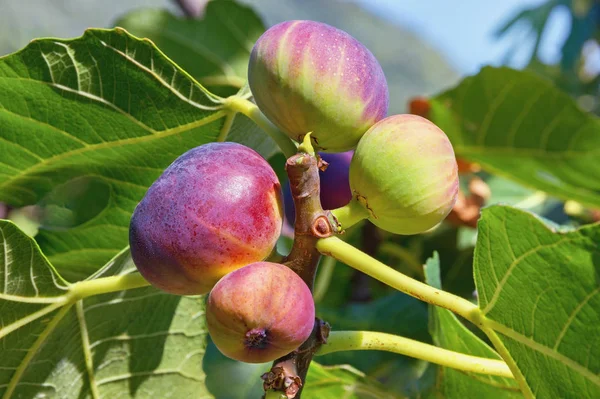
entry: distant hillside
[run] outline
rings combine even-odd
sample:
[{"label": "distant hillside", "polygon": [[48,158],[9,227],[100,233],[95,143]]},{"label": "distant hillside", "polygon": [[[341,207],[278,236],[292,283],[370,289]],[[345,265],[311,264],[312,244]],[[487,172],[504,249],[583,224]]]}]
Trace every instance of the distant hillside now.
[{"label": "distant hillside", "polygon": [[405,113],[407,100],[414,95],[433,94],[455,83],[459,76],[447,63],[439,53],[412,33],[401,27],[378,17],[355,4],[347,1],[331,0],[241,0],[242,3],[252,5],[269,26],[288,19],[311,19],[331,24],[350,33],[368,47],[382,64],[390,88],[391,102],[390,113]]}]

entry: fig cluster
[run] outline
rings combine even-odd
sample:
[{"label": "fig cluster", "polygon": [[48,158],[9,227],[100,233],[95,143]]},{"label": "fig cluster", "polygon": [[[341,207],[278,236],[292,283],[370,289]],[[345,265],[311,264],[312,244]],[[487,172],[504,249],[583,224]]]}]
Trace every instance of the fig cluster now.
[{"label": "fig cluster", "polygon": [[[272,122],[290,137],[299,142],[310,132],[316,149],[326,152],[341,152],[355,149],[349,168],[349,176],[339,172],[338,193],[340,200],[333,206],[339,208],[350,202],[346,207],[360,214],[381,228],[397,234],[415,234],[424,232],[438,224],[448,215],[458,195],[458,172],[452,145],[443,131],[426,119],[415,115],[395,115],[386,117],[389,97],[385,76],[377,60],[367,48],[347,33],[325,24],[312,21],[287,21],[272,27],[259,38],[252,51],[248,71],[249,85],[257,105]],[[321,186],[324,195],[321,199],[324,208],[328,210],[327,200],[336,196],[327,193],[334,185],[329,182]],[[286,202],[286,217],[292,221],[293,210]],[[350,187],[349,196],[345,197],[344,183]]]},{"label": "fig cluster", "polygon": [[[269,164],[255,151],[240,144],[225,142],[202,145],[178,157],[151,186],[132,214],[129,239],[132,258],[140,273],[156,288],[178,295],[208,295],[206,314],[207,326],[214,343],[227,357],[246,362],[267,362],[290,353],[308,338],[314,326],[315,308],[310,289],[298,275],[285,265],[265,261],[276,245],[283,223],[282,191],[278,178]],[[450,212],[458,193],[457,166],[452,146],[445,133],[425,118],[414,115],[387,116],[389,95],[383,69],[369,50],[347,33],[325,24],[312,21],[289,21],[271,27],[259,38],[252,51],[249,64],[249,85],[259,109],[280,129],[296,141],[300,141],[309,133],[327,168],[321,172],[321,200],[323,208],[356,213],[383,229],[400,234],[419,234],[441,222]],[[293,207],[288,218],[293,222]]]},{"label": "fig cluster", "polygon": [[311,291],[301,278],[286,266],[262,261],[272,252],[281,231],[283,217],[281,188],[276,174],[267,162],[253,150],[237,143],[211,143],[192,149],[175,160],[151,186],[133,213],[130,226],[130,249],[133,260],[140,273],[154,286],[169,293],[185,295],[209,294],[206,315],[209,332],[216,346],[227,356],[245,362],[266,362],[287,354],[299,346],[309,337],[314,325],[315,309]]}]

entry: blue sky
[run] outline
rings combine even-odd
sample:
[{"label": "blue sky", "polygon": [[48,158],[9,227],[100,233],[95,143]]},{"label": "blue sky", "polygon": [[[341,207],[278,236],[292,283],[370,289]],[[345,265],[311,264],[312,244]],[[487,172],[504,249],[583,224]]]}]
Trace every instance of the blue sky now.
[{"label": "blue sky", "polygon": [[[435,48],[445,55],[449,62],[462,74],[472,74],[477,72],[481,66],[489,64],[499,65],[502,61],[505,53],[516,43],[522,42],[527,36],[527,30],[517,29],[506,39],[499,41],[494,38],[493,32],[505,21],[522,9],[545,3],[546,0],[354,0],[371,11],[407,28],[426,40]],[[559,11],[552,15],[547,34],[540,50],[542,61],[551,62],[556,60],[566,32],[569,27],[567,15]],[[527,46],[520,46],[521,52],[510,66],[522,67],[523,61],[531,48],[532,42]]]}]

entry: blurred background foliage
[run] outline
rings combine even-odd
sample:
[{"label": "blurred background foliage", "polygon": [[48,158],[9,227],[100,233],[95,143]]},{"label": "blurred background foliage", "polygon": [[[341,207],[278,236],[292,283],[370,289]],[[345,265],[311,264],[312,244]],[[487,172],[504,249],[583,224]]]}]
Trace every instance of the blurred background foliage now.
[{"label": "blurred background foliage", "polygon": [[[429,43],[427,29],[417,21],[408,28],[394,19],[394,14],[383,15],[393,1],[242,0],[258,13],[266,27],[287,19],[311,19],[325,22],[347,31],[365,44],[381,62],[390,85],[391,103],[390,114],[407,112],[407,102],[413,97],[431,95],[454,85],[463,74],[472,72],[473,65],[490,62],[490,55],[473,52],[470,67],[452,57],[452,49]],[[525,68],[547,78],[575,98],[583,109],[596,114],[600,111],[598,100],[600,68],[600,2],[592,0],[511,1],[511,12],[496,14],[496,26],[487,26],[488,42],[504,43],[502,53],[491,62]],[[151,24],[169,23],[166,19],[193,15],[202,18],[203,1],[128,0],[32,0],[26,1],[0,0],[0,56],[18,50],[34,37],[78,37],[87,27],[109,27],[119,20],[135,34],[142,34],[148,25],[136,18],[138,8],[162,8],[169,11]],[[440,256],[441,278],[444,289],[475,301],[472,261],[476,234],[472,221],[459,218],[427,234],[408,237],[395,236],[375,229],[372,225],[364,223],[349,230],[344,239],[361,248],[370,248],[372,254],[385,263],[420,280],[424,280],[422,265],[436,250]],[[341,265],[333,265],[333,272],[327,292],[318,303],[320,316],[329,321],[335,329],[365,329],[394,333],[431,343],[426,305]],[[468,164],[461,177],[465,197],[479,196],[476,212],[484,204],[505,203],[533,211],[558,224],[575,225],[592,221],[599,215],[576,203],[566,203]],[[348,364],[377,379],[398,396],[418,396],[435,385],[437,369],[424,362],[380,352],[349,352],[329,355],[318,359],[324,365]],[[258,377],[266,367],[240,364],[224,358],[211,346],[203,362],[212,395],[225,398],[224,384],[219,379],[232,373],[247,380],[247,384],[238,384],[234,397],[256,397],[261,389]],[[446,25],[433,27],[429,37],[444,29],[457,41],[461,40],[453,30],[460,31],[459,25],[478,24],[457,6],[456,17],[449,16]],[[10,216],[22,225],[40,215],[28,210],[13,209]],[[272,155],[270,161],[281,178],[285,179],[282,154],[271,154],[266,148],[261,154]],[[448,6],[441,0],[422,1],[430,6],[433,23],[440,20],[435,12]],[[195,61],[183,52],[172,53],[163,48],[181,66]],[[49,207],[41,207],[43,222],[57,216]],[[77,218],[94,210],[73,210],[70,217]],[[290,245],[290,237],[282,237],[279,247],[284,249]],[[103,187],[92,181],[84,183],[101,192]],[[161,25],[153,25],[148,33],[159,34]],[[465,36],[458,45],[468,47],[471,39]],[[483,192],[470,183],[485,181]],[[6,206],[0,203],[0,213],[7,213]],[[37,226],[30,226],[29,233],[35,234]],[[490,5],[488,13],[496,13],[494,6]],[[412,2],[406,2],[402,7],[410,7]]]}]

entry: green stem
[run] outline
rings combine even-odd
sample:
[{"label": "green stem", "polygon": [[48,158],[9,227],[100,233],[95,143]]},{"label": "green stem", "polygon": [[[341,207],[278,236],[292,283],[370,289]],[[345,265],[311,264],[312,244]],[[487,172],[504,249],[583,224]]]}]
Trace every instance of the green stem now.
[{"label": "green stem", "polygon": [[330,284],[333,274],[334,269],[337,261],[333,258],[329,257],[323,257],[321,261],[315,283],[315,287],[313,297],[316,304],[321,301],[325,295]]},{"label": "green stem", "polygon": [[338,331],[331,332],[326,343],[317,351],[317,356],[340,351],[359,350],[379,350],[391,352],[423,360],[443,366],[465,371],[509,378],[514,378],[507,364],[500,360],[472,356],[448,350],[403,337],[385,333],[364,331]]},{"label": "green stem", "polygon": [[410,251],[399,245],[391,242],[385,242],[380,245],[379,251],[385,254],[393,256],[401,260],[413,271],[416,276],[423,277],[423,265],[419,261]]},{"label": "green stem", "polygon": [[357,198],[353,198],[348,204],[340,208],[331,211],[337,220],[342,229],[346,229],[363,220],[368,218],[369,216],[368,210],[358,202]]},{"label": "green stem", "polygon": [[232,111],[238,112],[243,114],[253,121],[253,122],[267,133],[276,143],[280,148],[284,155],[288,158],[294,155],[297,151],[296,146],[292,140],[268,120],[255,104],[239,96],[231,96],[226,99],[224,103],[225,107]]},{"label": "green stem", "polygon": [[348,244],[336,237],[318,239],[316,247],[318,251],[325,255],[331,256],[356,269],[396,289],[423,301],[448,309],[479,326],[481,322],[481,312],[479,308],[467,300],[449,293],[432,287],[409,277],[397,271]]},{"label": "green stem", "polygon": [[269,390],[265,393],[264,399],[288,399],[286,395],[279,391]]},{"label": "green stem", "polygon": [[142,276],[139,272],[132,273],[123,275],[107,277],[86,281],[82,281],[75,283],[69,287],[69,295],[72,301],[91,296],[114,292],[148,286],[149,284]]},{"label": "green stem", "polygon": [[228,113],[226,117],[222,128],[217,139],[218,142],[222,142],[226,141],[227,138],[233,124],[235,118],[236,112],[232,111]]},{"label": "green stem", "polygon": [[498,353],[506,362],[508,366],[512,371],[524,397],[527,399],[535,399],[535,394],[531,390],[525,378],[507,349],[494,330],[485,324],[485,316],[482,316],[483,322],[481,328],[488,337]]}]

